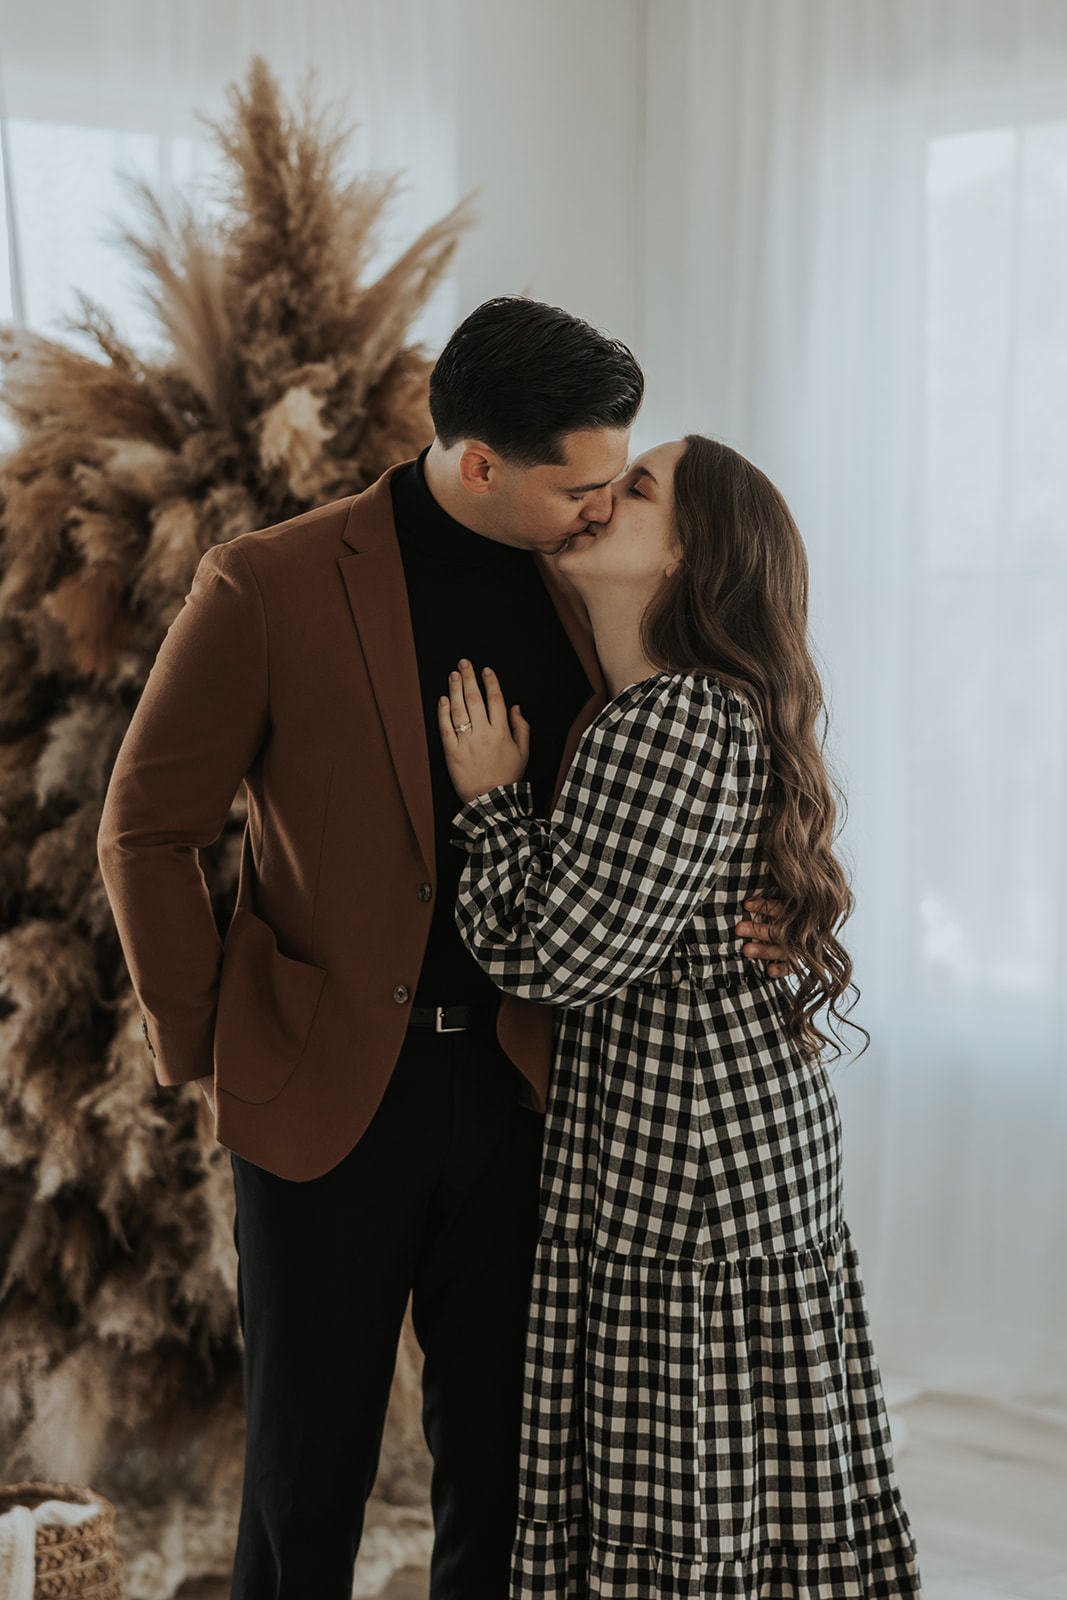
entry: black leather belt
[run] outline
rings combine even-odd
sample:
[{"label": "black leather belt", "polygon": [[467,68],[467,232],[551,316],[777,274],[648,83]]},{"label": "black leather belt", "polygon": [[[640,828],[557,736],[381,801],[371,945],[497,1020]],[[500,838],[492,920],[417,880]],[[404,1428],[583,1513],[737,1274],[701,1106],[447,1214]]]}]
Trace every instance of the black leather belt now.
[{"label": "black leather belt", "polygon": [[480,1025],[490,1025],[496,1018],[496,1006],[483,1004],[473,1006],[463,1005],[439,1007],[429,1006],[412,1006],[408,1027],[441,1033],[461,1031]]}]

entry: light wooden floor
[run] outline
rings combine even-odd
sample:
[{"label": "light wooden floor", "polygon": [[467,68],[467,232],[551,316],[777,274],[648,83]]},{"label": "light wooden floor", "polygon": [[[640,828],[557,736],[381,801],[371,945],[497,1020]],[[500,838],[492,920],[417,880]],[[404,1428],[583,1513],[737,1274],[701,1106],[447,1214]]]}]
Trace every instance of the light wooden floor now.
[{"label": "light wooden floor", "polygon": [[[915,1532],[923,1577],[923,1600],[1067,1600],[1067,1424],[982,1402],[927,1393],[893,1411],[898,1476]],[[382,1600],[428,1600],[428,1571],[408,1568],[396,1574],[382,1593]],[[225,1600],[225,1586],[186,1587],[183,1596]]]},{"label": "light wooden floor", "polygon": [[926,1600],[1067,1600],[1067,1424],[993,1405],[946,1396],[924,1395],[899,1409],[897,1472],[916,1535]]}]

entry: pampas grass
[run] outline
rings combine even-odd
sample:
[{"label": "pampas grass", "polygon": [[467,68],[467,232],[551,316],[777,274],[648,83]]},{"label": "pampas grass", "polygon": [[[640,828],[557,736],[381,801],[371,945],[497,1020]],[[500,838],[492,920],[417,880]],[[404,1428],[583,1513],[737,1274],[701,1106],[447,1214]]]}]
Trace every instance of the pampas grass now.
[{"label": "pampas grass", "polygon": [[[0,330],[1,401],[17,428],[17,446],[0,464],[0,1365],[0,1448],[5,1476],[92,1480],[126,1507],[128,1595],[167,1596],[183,1578],[224,1569],[232,1547],[240,1472],[239,1353],[229,1167],[196,1090],[157,1087],[96,865],[95,837],[110,768],[157,649],[208,547],[363,487],[430,439],[426,357],[406,342],[412,322],[442,278],[467,219],[461,208],[430,228],[375,282],[364,281],[393,181],[340,177],[346,134],[334,113],[317,109],[309,92],[289,107],[262,62],[255,61],[214,133],[225,159],[226,211],[213,225],[142,190],[143,228],[130,240],[168,352],[142,360],[101,312],[84,302],[79,329],[93,341],[94,355],[18,329]],[[387,1434],[380,1487],[402,1504],[418,1503],[427,1489],[418,1424],[418,1361],[409,1331],[398,1370],[399,1403]],[[239,796],[222,839],[202,860],[220,924],[232,908],[244,811]],[[180,1559],[181,1529],[197,1516],[196,1566]],[[425,1542],[425,1516],[412,1512],[419,1539]]]}]

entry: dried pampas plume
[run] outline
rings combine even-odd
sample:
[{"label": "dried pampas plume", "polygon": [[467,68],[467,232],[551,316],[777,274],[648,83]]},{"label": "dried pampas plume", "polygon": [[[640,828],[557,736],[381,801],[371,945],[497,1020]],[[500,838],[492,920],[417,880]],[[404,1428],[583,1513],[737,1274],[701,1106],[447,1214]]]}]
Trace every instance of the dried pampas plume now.
[{"label": "dried pampas plume", "polygon": [[[216,1147],[196,1092],[157,1088],[95,861],[95,836],[109,770],[156,652],[207,547],[360,489],[432,437],[426,397],[429,361],[406,343],[412,322],[445,273],[468,216],[461,207],[426,231],[376,282],[363,281],[393,184],[379,178],[341,179],[345,130],[306,95],[291,108],[260,60],[230,92],[230,117],[215,128],[229,191],[222,220],[209,225],[142,190],[147,223],[132,245],[169,352],[143,360],[88,302],[79,325],[95,354],[14,329],[0,330],[1,400],[17,427],[18,445],[0,464],[0,1373],[0,1469],[5,1477],[88,1478],[120,1501],[143,1540],[129,1566],[126,1594],[160,1596],[230,1556],[240,1461],[239,1353],[228,1158]],[[394,1502],[417,1503],[426,1488],[409,1415],[387,1437],[382,1479]],[[220,924],[232,909],[243,811],[238,799],[222,839],[202,860]],[[399,1364],[408,1413],[418,1406],[410,1349]],[[195,1549],[185,1565],[158,1552]]]}]

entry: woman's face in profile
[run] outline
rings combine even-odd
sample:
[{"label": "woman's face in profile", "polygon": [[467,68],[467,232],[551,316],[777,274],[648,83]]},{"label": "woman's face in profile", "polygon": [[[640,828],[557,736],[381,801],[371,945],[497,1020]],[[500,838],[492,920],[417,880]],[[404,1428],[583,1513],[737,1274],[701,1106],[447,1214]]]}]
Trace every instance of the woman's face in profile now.
[{"label": "woman's face in profile", "polygon": [[674,469],[686,446],[680,439],[659,445],[638,456],[612,484],[609,520],[591,524],[585,532],[574,534],[555,558],[560,571],[582,583],[586,580],[643,589],[654,588],[682,554],[675,535],[673,481]]}]

